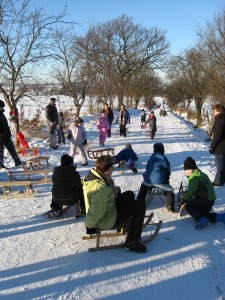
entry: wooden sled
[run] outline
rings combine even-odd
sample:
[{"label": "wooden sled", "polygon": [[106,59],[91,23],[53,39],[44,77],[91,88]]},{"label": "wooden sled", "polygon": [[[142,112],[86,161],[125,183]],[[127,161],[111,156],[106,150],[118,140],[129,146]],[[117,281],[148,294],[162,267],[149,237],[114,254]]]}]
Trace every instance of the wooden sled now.
[{"label": "wooden sled", "polygon": [[[39,156],[31,158],[26,161],[22,162],[22,167],[26,170],[30,169],[37,170],[43,169],[47,166],[49,165],[49,157],[45,156]],[[43,163],[44,161],[44,165],[42,165]]]},{"label": "wooden sled", "polygon": [[108,154],[107,155],[111,154],[114,155],[114,148],[108,148],[104,147],[106,148],[96,149],[91,149],[87,151],[88,157],[91,159],[96,159],[100,156],[104,155]]},{"label": "wooden sled", "polygon": [[52,170],[48,169],[42,169],[40,170],[35,170],[17,171],[9,171],[8,174],[10,180],[15,181],[21,181],[25,180],[35,181],[40,180],[46,182],[52,182],[51,176],[49,176],[50,172],[52,175]]},{"label": "wooden sled", "polygon": [[26,156],[27,152],[31,152],[29,151],[33,152],[33,155],[36,156],[38,155],[38,148],[19,148],[19,152],[20,151],[22,156]]},{"label": "wooden sled", "polygon": [[[8,198],[19,197],[21,194],[21,197],[25,198],[29,197],[33,197],[35,193],[32,187],[31,182],[32,181],[16,181],[14,182],[10,181],[8,182],[0,182],[0,186],[2,189],[3,196],[2,194],[1,197],[2,198]],[[19,189],[15,191],[12,191],[12,187],[16,187],[17,189],[19,186]],[[25,189],[21,190],[21,187],[25,187]]]},{"label": "wooden sled", "polygon": [[[127,235],[127,231],[126,228],[115,228],[116,232],[106,233],[102,233],[102,231],[98,231],[97,234],[82,237],[82,240],[90,240],[95,239],[96,241],[96,247],[90,248],[89,247],[88,251],[91,252],[102,250],[106,250],[119,248],[123,248],[124,246],[124,241],[123,243],[108,245],[104,246],[100,246],[100,241],[104,238],[112,238],[116,237],[125,236]],[[143,238],[141,242],[142,244],[146,244],[152,241],[158,234],[160,230],[162,225],[162,221],[161,220],[157,223],[152,222],[152,219],[155,213],[151,213],[149,216],[145,216],[146,220],[143,226],[143,228],[145,228],[149,226],[154,226],[156,227],[153,233]],[[120,230],[118,233],[118,229]]]}]

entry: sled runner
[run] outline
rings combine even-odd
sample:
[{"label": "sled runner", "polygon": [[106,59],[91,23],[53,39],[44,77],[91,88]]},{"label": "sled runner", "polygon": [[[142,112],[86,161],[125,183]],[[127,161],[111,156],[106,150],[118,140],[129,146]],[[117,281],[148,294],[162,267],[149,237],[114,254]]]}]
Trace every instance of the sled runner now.
[{"label": "sled runner", "polygon": [[[33,189],[32,188],[31,181],[19,181],[11,182],[13,181],[8,181],[6,182],[0,182],[0,186],[2,189],[3,196],[2,194],[1,197],[2,198],[10,198],[17,197],[21,195],[23,198],[32,197],[33,197],[35,193]],[[12,187],[14,187],[18,190],[15,191],[12,191]],[[25,187],[25,189],[21,190],[21,187]]]},{"label": "sled runner", "polygon": [[185,207],[185,203],[183,201],[183,197],[186,191],[187,186],[186,188],[183,184],[183,182],[181,182],[178,193],[178,202],[179,212],[178,212],[181,217],[182,215],[182,213]]},{"label": "sled runner", "polygon": [[87,151],[88,157],[91,159],[96,159],[100,156],[104,155],[108,154],[107,155],[111,154],[114,155],[114,148],[110,148],[104,147],[105,148],[101,148],[91,149]]},{"label": "sled runner", "polygon": [[[114,249],[119,248],[123,248],[124,246],[124,241],[123,243],[115,244],[110,245],[100,246],[100,242],[103,239],[118,237],[127,235],[127,228],[125,227],[120,227],[119,225],[119,227],[111,229],[110,231],[116,230],[116,232],[105,233],[105,229],[104,231],[98,230],[97,234],[82,237],[83,240],[90,240],[95,239],[96,241],[96,246],[92,248],[89,248],[88,251],[91,252],[102,250]],[[160,230],[162,225],[162,221],[161,220],[157,223],[153,223],[152,219],[154,215],[152,212],[149,216],[145,216],[146,220],[143,226],[143,231],[145,230],[144,229],[150,226],[155,226],[154,230],[149,233],[146,232],[147,236],[143,236],[143,238],[141,241],[142,244],[146,244],[152,241],[158,234]]]},{"label": "sled runner", "polygon": [[[25,170],[30,169],[36,170],[40,169],[44,169],[45,167],[49,165],[49,157],[45,156],[36,156],[38,157],[34,157],[27,160],[23,162],[22,161],[22,166]],[[44,165],[42,165],[43,163],[44,161]]]},{"label": "sled runner", "polygon": [[52,170],[48,169],[41,169],[43,170],[38,170],[16,171],[9,171],[8,174],[10,180],[15,181],[19,181],[28,180],[33,181],[38,180],[51,183],[52,181],[51,176],[49,176],[49,172],[50,173],[52,174]]}]

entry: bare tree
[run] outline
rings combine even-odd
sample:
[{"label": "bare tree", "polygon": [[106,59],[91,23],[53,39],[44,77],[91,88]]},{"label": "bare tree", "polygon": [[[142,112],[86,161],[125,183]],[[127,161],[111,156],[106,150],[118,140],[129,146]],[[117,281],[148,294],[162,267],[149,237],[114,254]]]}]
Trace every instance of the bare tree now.
[{"label": "bare tree", "polygon": [[24,96],[28,90],[30,84],[34,82],[37,77],[38,71],[41,62],[49,57],[52,44],[52,32],[55,25],[63,21],[65,14],[64,12],[58,16],[47,16],[44,12],[42,8],[31,8],[29,0],[15,1],[17,0],[0,0],[1,13],[0,36],[0,91],[3,95],[5,101],[15,115],[16,127],[17,133],[19,130],[19,118],[17,108],[17,101]]},{"label": "bare tree", "polygon": [[74,104],[76,108],[76,112],[75,116],[78,116],[83,105],[86,97],[87,93],[91,94],[91,86],[95,76],[92,53],[89,50],[90,38],[87,34],[85,37],[80,37],[76,36],[73,32],[73,28],[68,29],[70,30],[65,31],[64,29],[59,31],[55,34],[55,50],[54,57],[57,63],[54,67],[53,73],[55,77],[58,81],[62,87],[62,92],[66,95],[70,96],[73,100]]},{"label": "bare tree", "polygon": [[152,70],[162,68],[165,59],[168,53],[169,45],[165,36],[165,32],[156,28],[151,28],[147,29],[133,23],[132,18],[123,15],[118,18],[92,28],[91,30],[95,32],[97,53],[95,53],[96,59],[96,64],[98,68],[99,77],[104,79],[111,87],[111,91],[115,92],[118,96],[118,107],[122,104],[125,95],[125,91],[128,90],[129,81],[140,73],[143,69],[147,67]]},{"label": "bare tree", "polygon": [[210,86],[211,82],[210,77],[214,74],[215,70],[214,66],[205,54],[205,52],[197,46],[188,50],[181,55],[173,58],[170,64],[170,78],[175,82],[183,83],[183,94],[185,94],[187,99],[191,100],[191,97],[195,103],[196,109],[197,126],[201,125],[201,111],[203,103],[210,94]]}]

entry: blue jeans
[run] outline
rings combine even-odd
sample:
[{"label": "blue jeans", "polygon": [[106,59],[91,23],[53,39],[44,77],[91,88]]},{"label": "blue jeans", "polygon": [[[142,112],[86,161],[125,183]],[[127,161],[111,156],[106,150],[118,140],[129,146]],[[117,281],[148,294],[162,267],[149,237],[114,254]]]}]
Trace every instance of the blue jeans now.
[{"label": "blue jeans", "polygon": [[215,155],[215,162],[217,170],[214,182],[217,185],[223,185],[225,182],[225,155]]}]

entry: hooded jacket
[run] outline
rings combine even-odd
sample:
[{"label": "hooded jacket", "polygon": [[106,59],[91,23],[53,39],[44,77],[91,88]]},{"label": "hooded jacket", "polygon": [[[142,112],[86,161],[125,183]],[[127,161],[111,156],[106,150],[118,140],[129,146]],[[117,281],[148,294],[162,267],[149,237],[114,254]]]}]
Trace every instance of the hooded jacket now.
[{"label": "hooded jacket", "polygon": [[168,160],[165,155],[158,152],[154,152],[148,161],[146,166],[146,170],[143,175],[144,181],[144,183],[149,184],[169,184],[170,170],[170,164]]},{"label": "hooded jacket", "polygon": [[116,206],[115,197],[118,191],[114,184],[114,182],[112,178],[92,168],[89,174],[85,178],[83,182],[84,200],[85,198],[86,216],[85,223],[86,227],[91,228],[96,227],[102,229],[111,229],[114,225],[116,220],[117,214],[117,210]]},{"label": "hooded jacket", "polygon": [[197,167],[191,175],[187,177],[188,181],[188,189],[185,194],[184,197],[184,201],[189,201],[193,199],[195,197],[203,199],[207,201],[207,200],[211,200],[212,201],[216,200],[216,197],[213,185],[208,176],[199,169]]},{"label": "hooded jacket", "polygon": [[213,151],[214,154],[219,155],[225,155],[225,112],[222,112],[215,116],[215,120],[212,131],[213,131],[213,138],[210,147]]}]

